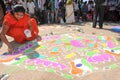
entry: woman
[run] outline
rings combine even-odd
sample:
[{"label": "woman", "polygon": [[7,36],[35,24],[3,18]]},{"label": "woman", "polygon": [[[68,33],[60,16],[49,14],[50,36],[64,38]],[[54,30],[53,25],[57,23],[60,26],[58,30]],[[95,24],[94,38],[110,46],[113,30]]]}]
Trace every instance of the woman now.
[{"label": "woman", "polygon": [[[3,42],[8,46],[8,50],[11,54],[13,52],[13,48],[9,41],[8,40],[5,36],[6,35],[13,37],[15,41],[19,43],[23,43],[27,41],[32,40],[38,37],[38,31],[39,33],[38,29],[37,24],[35,20],[36,19],[30,19],[30,17],[26,12],[25,14],[25,10],[23,6],[21,5],[15,5],[13,9],[14,10],[10,12],[5,15],[3,23],[1,32],[0,33],[0,37]],[[29,37],[25,35],[25,31],[27,30],[31,32],[31,36],[29,36]]]},{"label": "woman", "polygon": [[73,4],[73,0],[67,0],[66,7],[66,23],[74,23],[75,21],[74,13]]}]

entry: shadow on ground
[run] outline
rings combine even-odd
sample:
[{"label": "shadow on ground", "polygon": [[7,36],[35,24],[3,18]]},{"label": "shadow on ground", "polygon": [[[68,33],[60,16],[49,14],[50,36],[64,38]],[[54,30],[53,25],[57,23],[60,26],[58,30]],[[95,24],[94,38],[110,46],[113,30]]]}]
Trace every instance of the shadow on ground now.
[{"label": "shadow on ground", "polygon": [[[34,59],[39,57],[40,56],[38,52],[35,51],[35,50],[39,45],[38,46],[37,42],[35,42],[29,41],[23,44],[20,44],[14,41],[9,42],[11,43],[14,49],[14,52],[10,54],[11,53],[6,52],[2,54],[5,55],[15,55],[20,54],[25,55],[30,59]],[[30,44],[34,45],[33,46],[29,48],[27,45],[27,48],[25,48],[27,44],[28,46]],[[17,53],[13,53],[15,52],[19,52]]]}]

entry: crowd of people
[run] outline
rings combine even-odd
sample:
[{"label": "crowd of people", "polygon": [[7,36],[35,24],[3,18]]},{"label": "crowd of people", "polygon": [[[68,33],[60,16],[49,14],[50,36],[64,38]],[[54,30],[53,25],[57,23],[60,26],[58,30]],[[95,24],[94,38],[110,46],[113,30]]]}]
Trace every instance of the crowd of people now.
[{"label": "crowd of people", "polygon": [[[7,0],[5,1],[6,9],[6,13],[12,10],[14,5],[19,4],[23,5],[23,6],[25,9],[27,13],[29,13],[31,17],[33,17],[37,19],[38,24],[53,23],[72,23],[84,21],[91,21],[93,20],[93,16],[95,7],[94,0],[88,0],[88,3],[87,1],[83,2],[80,0]],[[115,4],[111,3],[110,2],[109,11],[107,8],[107,13],[106,11],[105,16],[106,14],[109,16],[107,16],[105,20],[111,20],[118,21],[119,11],[117,11],[115,7],[120,4],[113,5]],[[110,13],[108,14],[108,11],[112,13]]]},{"label": "crowd of people", "polygon": [[[38,24],[51,23],[66,23],[64,22],[71,23],[78,22],[80,18],[82,18],[80,19],[85,18],[86,21],[86,17],[84,17],[86,14],[86,12],[90,11],[91,9],[90,10],[91,6],[91,1],[93,5],[93,3],[91,0],[88,4],[90,5],[88,7],[86,3],[86,1],[84,5],[79,1],[75,0],[77,1],[67,0],[69,1],[61,0],[12,0],[14,1],[10,0],[12,1],[7,1],[5,2],[6,6],[6,13],[12,10],[13,6],[17,4],[21,4],[30,15],[32,17],[36,18],[38,22]],[[82,17],[82,11],[83,13],[84,16]],[[66,19],[67,17],[68,19],[68,20]],[[88,9],[89,7],[89,10]]]}]

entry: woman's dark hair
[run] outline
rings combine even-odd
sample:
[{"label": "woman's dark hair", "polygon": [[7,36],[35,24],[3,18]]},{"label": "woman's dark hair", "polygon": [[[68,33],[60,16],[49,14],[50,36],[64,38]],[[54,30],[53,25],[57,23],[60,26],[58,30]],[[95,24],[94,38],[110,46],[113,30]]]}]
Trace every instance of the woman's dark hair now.
[{"label": "woman's dark hair", "polygon": [[14,6],[12,12],[11,10],[12,15],[14,12],[20,12],[25,13],[25,10],[23,6],[18,4]]}]

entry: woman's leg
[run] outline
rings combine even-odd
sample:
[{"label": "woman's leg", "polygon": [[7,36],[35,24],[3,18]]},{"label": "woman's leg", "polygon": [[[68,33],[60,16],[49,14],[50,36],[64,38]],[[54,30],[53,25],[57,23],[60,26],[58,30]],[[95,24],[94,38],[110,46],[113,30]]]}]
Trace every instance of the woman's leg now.
[{"label": "woman's leg", "polygon": [[[25,38],[26,38],[22,29],[14,29],[14,34],[12,36],[16,42],[20,43],[24,43],[25,42]],[[9,36],[11,36],[10,34]]]}]

